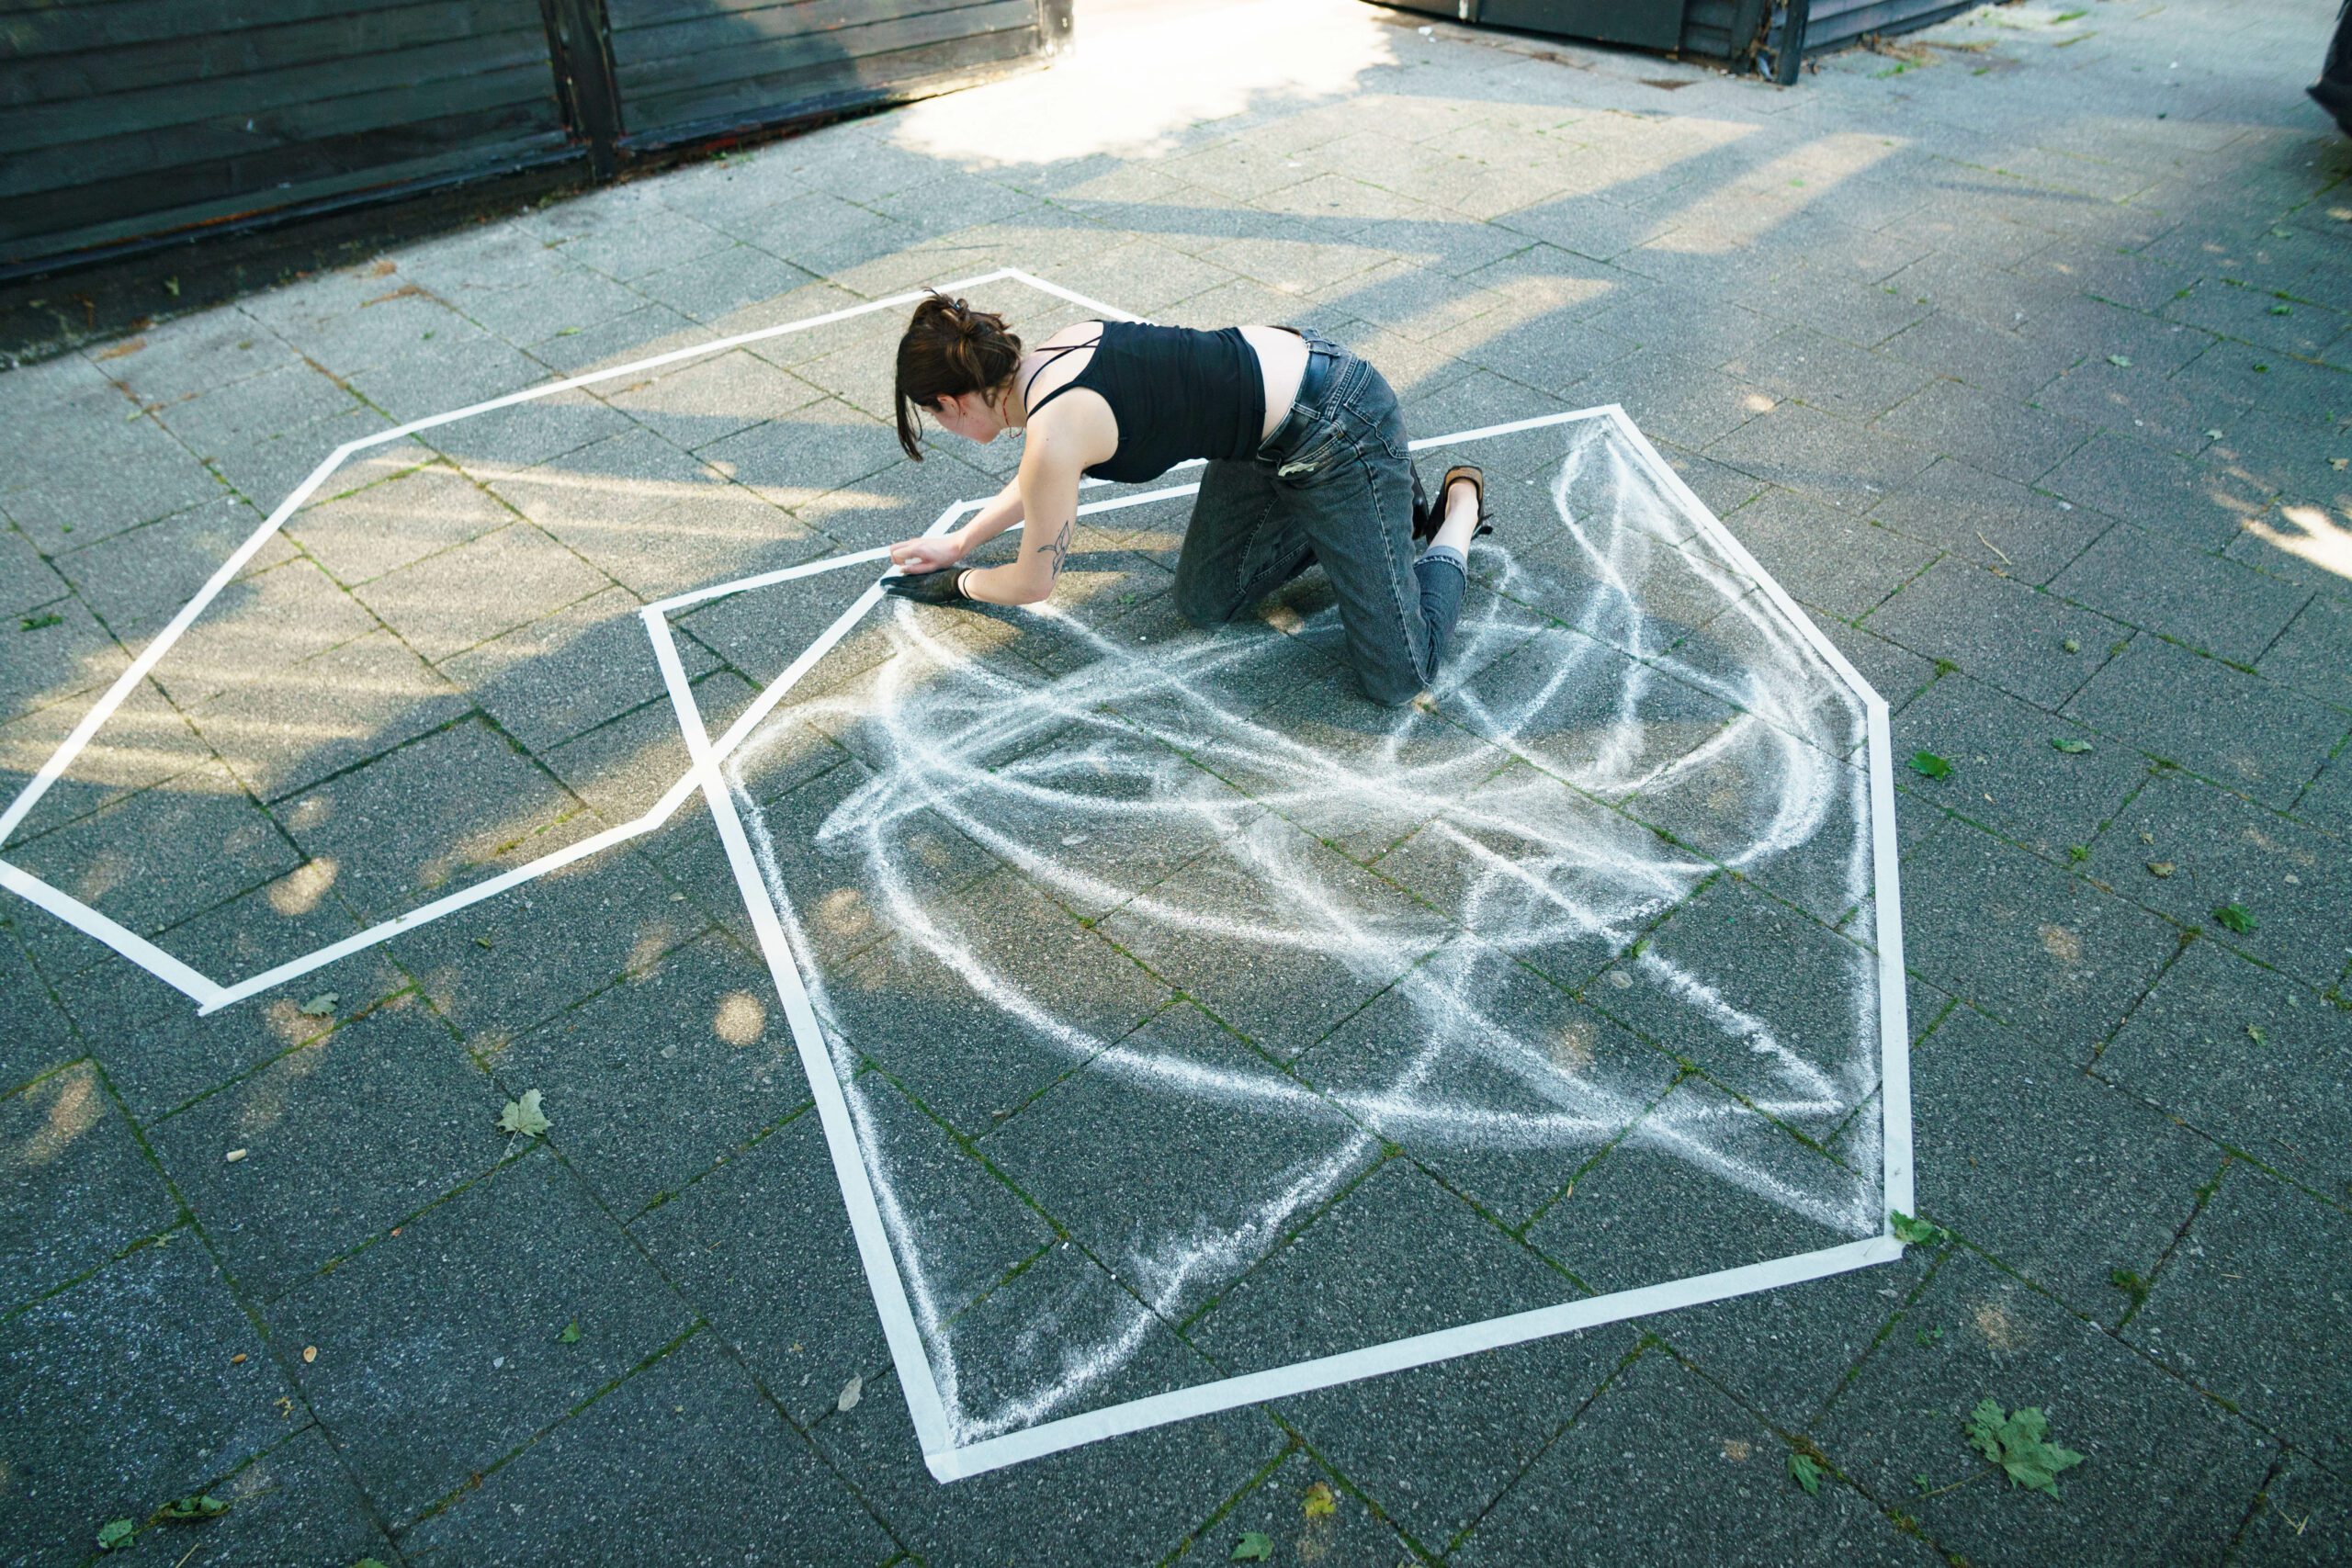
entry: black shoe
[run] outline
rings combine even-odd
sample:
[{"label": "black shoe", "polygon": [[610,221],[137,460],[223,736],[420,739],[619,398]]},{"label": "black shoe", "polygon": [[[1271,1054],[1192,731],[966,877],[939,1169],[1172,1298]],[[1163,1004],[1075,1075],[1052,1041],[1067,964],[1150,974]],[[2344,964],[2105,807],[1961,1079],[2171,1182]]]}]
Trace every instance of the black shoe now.
[{"label": "black shoe", "polygon": [[1448,468],[1438,489],[1437,499],[1426,508],[1417,512],[1413,521],[1412,537],[1424,542],[1433,539],[1445,519],[1448,495],[1454,480],[1466,479],[1473,484],[1477,494],[1478,522],[1473,532],[1473,538],[1494,532],[1487,504],[1482,469],[1471,465],[1456,465]]}]

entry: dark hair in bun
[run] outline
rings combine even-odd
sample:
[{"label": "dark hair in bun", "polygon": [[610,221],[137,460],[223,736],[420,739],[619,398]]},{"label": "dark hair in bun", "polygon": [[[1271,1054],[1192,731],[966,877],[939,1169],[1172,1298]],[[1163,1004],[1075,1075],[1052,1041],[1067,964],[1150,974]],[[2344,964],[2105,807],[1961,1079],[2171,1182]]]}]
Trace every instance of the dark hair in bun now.
[{"label": "dark hair in bun", "polygon": [[1023,350],[1021,340],[1008,329],[1001,314],[972,309],[965,300],[933,292],[917,305],[898,347],[895,387],[897,430],[902,449],[920,462],[918,409],[932,407],[938,400],[977,391],[991,394],[1009,387]]}]

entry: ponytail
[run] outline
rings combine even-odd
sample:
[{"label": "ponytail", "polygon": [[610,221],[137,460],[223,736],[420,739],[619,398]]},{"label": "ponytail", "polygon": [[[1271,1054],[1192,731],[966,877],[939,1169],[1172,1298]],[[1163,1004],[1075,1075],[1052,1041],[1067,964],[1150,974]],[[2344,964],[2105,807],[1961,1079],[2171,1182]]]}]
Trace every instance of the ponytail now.
[{"label": "ponytail", "polygon": [[910,457],[921,462],[919,410],[932,407],[940,400],[976,391],[992,395],[1010,387],[1023,347],[999,313],[973,310],[964,299],[948,298],[934,290],[918,304],[898,347],[895,394],[897,429],[900,445]]}]

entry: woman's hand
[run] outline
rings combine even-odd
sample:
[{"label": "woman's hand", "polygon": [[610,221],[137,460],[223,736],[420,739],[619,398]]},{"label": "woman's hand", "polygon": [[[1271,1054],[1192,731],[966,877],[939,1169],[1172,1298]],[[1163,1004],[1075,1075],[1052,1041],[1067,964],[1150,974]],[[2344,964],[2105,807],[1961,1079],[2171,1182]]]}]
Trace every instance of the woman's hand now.
[{"label": "woman's hand", "polygon": [[892,563],[903,572],[910,575],[933,572],[956,565],[962,559],[968,547],[962,531],[958,529],[943,536],[908,540],[890,546],[889,556]]}]

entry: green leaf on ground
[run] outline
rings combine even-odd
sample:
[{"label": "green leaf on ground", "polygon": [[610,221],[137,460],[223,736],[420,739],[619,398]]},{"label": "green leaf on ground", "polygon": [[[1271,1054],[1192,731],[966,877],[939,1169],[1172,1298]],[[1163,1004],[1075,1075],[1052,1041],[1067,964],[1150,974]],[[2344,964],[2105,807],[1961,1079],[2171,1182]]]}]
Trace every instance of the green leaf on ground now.
[{"label": "green leaf on ground", "polygon": [[2081,645],[2078,639],[2072,637],[2067,637],[2062,641],[2062,649],[2068,654],[2078,654],[2081,650]]},{"label": "green leaf on ground", "polygon": [[2121,355],[2110,355],[2106,357],[2109,364],[2120,367],[2130,367],[2132,362],[2129,356]]},{"label": "green leaf on ground", "polygon": [[127,1543],[134,1533],[136,1526],[130,1518],[119,1518],[108,1522],[99,1529],[95,1542],[100,1551],[110,1551]]},{"label": "green leaf on ground", "polygon": [[1929,1348],[1940,1342],[1944,1337],[1945,1331],[1940,1325],[1928,1328],[1915,1330],[1915,1343],[1922,1348]]},{"label": "green leaf on ground", "polygon": [[557,1337],[558,1342],[566,1345],[578,1343],[582,1337],[578,1323],[573,1319]]},{"label": "green leaf on ground", "polygon": [[1915,751],[1907,764],[1916,773],[1930,779],[1939,779],[1949,776],[1952,771],[1951,765],[1942,757],[1925,750]]},{"label": "green leaf on ground", "polygon": [[2244,1032],[2253,1043],[2258,1045],[2267,1044],[2267,1032],[2259,1025],[2248,1024]]},{"label": "green leaf on ground", "polygon": [[2071,844],[2067,848],[2067,852],[2070,863],[2078,863],[2087,861],[2091,852],[2087,845]]},{"label": "green leaf on ground", "polygon": [[43,612],[20,617],[20,630],[28,632],[43,629],[62,624],[63,618],[62,615],[51,612]]},{"label": "green leaf on ground", "polygon": [[1819,1479],[1823,1472],[1819,1464],[1804,1454],[1793,1451],[1788,1456],[1787,1470],[1790,1477],[1809,1495],[1817,1495],[1819,1491]]},{"label": "green leaf on ground", "polygon": [[332,1015],[339,1004],[339,994],[334,992],[323,992],[315,995],[301,1004],[299,1010],[302,1016],[315,1018]]},{"label": "green leaf on ground", "polygon": [[2211,913],[2212,919],[2226,930],[2237,934],[2247,934],[2256,930],[2258,922],[2254,915],[2242,905],[2234,902],[2215,908]]},{"label": "green leaf on ground", "polygon": [[1930,1221],[1890,1210],[1891,1226],[1896,1238],[1907,1245],[1939,1246],[1950,1239],[1950,1232]]},{"label": "green leaf on ground", "polygon": [[2269,308],[2269,313],[2274,316],[2288,316],[2293,313],[2291,307],[2282,303]]},{"label": "green leaf on ground", "polygon": [[1306,1517],[1311,1519],[1329,1517],[1337,1511],[1337,1498],[1328,1483],[1317,1481],[1306,1488],[1303,1503],[1303,1513]]},{"label": "green leaf on ground", "polygon": [[2170,878],[2177,868],[2175,863],[2161,861],[2153,861],[2146,863],[2146,868],[2151,874],[2160,879]]},{"label": "green leaf on ground", "polygon": [[534,1137],[545,1135],[552,1124],[541,1110],[542,1091],[535,1089],[524,1092],[518,1100],[507,1101],[497,1122],[500,1129],[509,1134]]},{"label": "green leaf on ground", "polygon": [[173,1522],[190,1522],[214,1518],[226,1512],[229,1506],[208,1494],[184,1497],[166,1504],[158,1510],[158,1518]]},{"label": "green leaf on ground", "polygon": [[2075,738],[2055,738],[2051,740],[2051,745],[2062,753],[2079,754],[2092,751],[2094,748],[2090,743]]},{"label": "green leaf on ground", "polygon": [[1264,1562],[1272,1559],[1272,1540],[1263,1532],[1250,1531],[1243,1534],[1232,1549],[1229,1560],[1235,1562]]},{"label": "green leaf on ground", "polygon": [[2054,1477],[2083,1461],[2083,1454],[2047,1441],[2048,1423],[2040,1407],[2021,1407],[2013,1414],[2005,1414],[1999,1402],[1989,1398],[1982,1401],[1963,1425],[1969,1441],[1991,1462],[2004,1470],[2015,1485],[2060,1496]]}]

